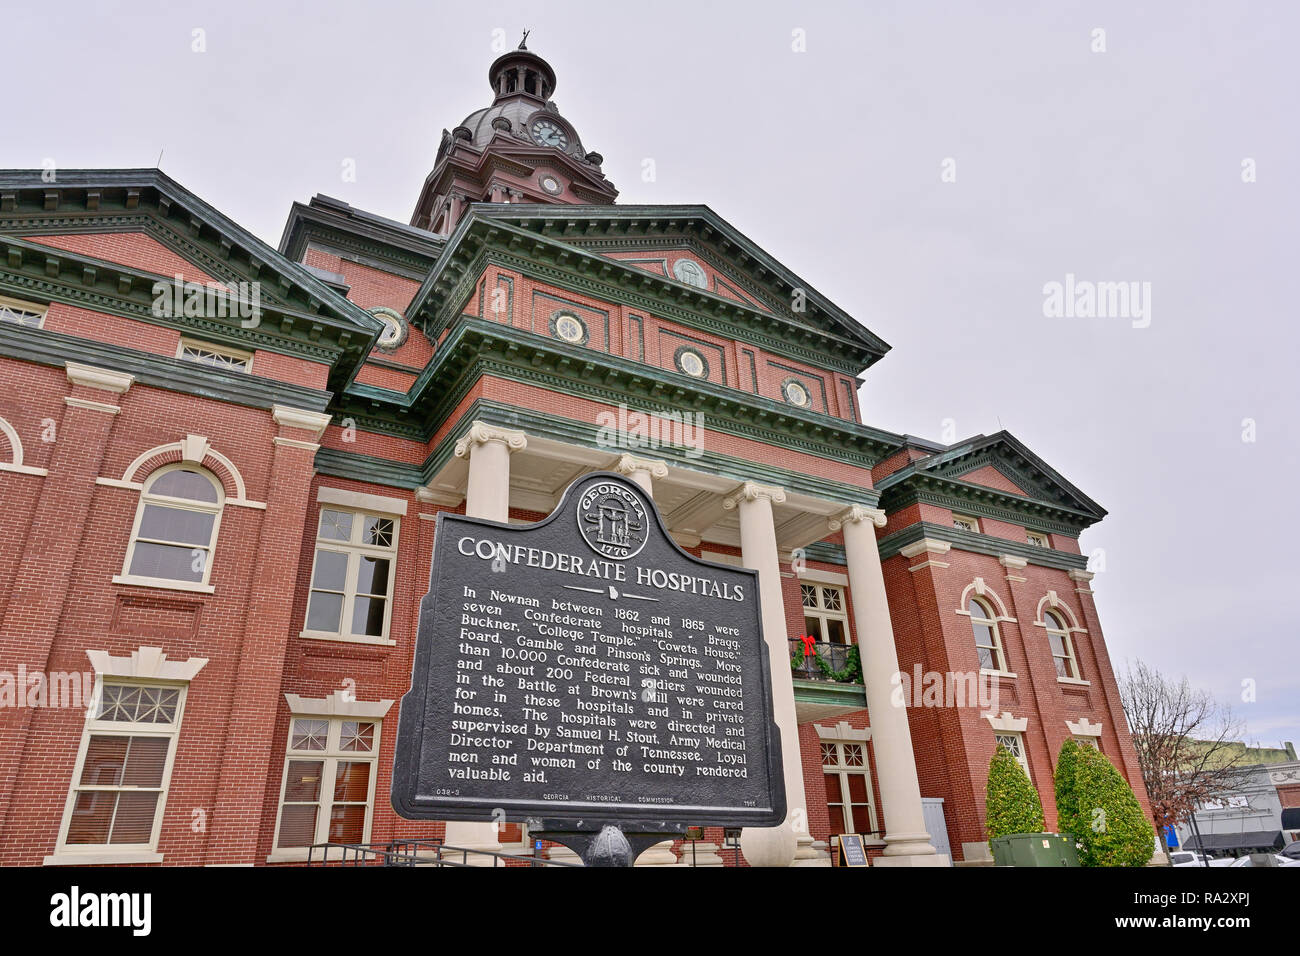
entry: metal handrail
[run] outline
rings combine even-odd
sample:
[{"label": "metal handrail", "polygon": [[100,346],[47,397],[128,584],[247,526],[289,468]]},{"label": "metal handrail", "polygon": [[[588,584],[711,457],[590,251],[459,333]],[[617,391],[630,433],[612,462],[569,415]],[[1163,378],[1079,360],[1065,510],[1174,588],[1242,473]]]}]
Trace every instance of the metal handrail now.
[{"label": "metal handrail", "polygon": [[[582,864],[543,858],[538,856],[521,856],[502,852],[447,845],[437,840],[411,839],[399,839],[385,843],[355,844],[326,843],[309,845],[307,865],[368,866],[408,866],[471,867],[484,865],[478,861],[483,857],[491,857],[493,867],[515,864],[531,867],[574,867]],[[330,859],[336,851],[339,858]]]},{"label": "metal handrail", "polygon": [[[828,682],[836,682],[819,667],[815,656],[805,654],[806,644],[801,638],[790,638],[788,642],[792,660],[792,673],[796,678]],[[823,642],[814,642],[810,648],[826,662],[833,671],[842,671],[847,667],[849,654],[854,645]],[[842,681],[846,683],[862,682],[860,675],[856,681]],[[794,662],[801,657],[802,667]]]}]

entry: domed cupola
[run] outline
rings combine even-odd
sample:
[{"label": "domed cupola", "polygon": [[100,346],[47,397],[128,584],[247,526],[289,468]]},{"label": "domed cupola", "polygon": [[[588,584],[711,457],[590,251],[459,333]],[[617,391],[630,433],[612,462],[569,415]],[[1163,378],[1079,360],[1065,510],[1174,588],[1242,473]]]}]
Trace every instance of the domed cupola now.
[{"label": "domed cupola", "polygon": [[450,132],[444,130],[433,171],[426,180],[410,224],[442,235],[449,235],[471,202],[610,204],[618,192],[601,171],[603,156],[585,150],[575,127],[562,116],[551,98],[557,84],[554,69],[541,57],[526,48],[527,31],[518,48],[497,57],[487,72],[494,98],[490,106],[475,111]]}]

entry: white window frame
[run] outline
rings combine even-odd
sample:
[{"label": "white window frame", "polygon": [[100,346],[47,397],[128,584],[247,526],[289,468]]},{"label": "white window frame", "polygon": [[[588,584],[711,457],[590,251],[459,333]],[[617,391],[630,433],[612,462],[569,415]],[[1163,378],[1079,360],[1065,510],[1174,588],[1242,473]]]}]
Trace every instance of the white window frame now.
[{"label": "white window frame", "polygon": [[[43,328],[50,306],[0,295],[0,313],[9,312],[9,316],[0,315],[0,322],[28,328]],[[23,321],[12,313],[19,312],[38,317],[35,324]]]},{"label": "white window frame", "polygon": [[[183,461],[165,465],[153,471],[142,485],[121,575],[113,577],[113,583],[206,593],[214,593],[215,589],[210,583],[215,551],[219,535],[221,520],[226,502],[225,490],[220,480],[205,468],[192,462]],[[215,514],[211,534],[206,548],[191,544],[191,551],[197,549],[207,551],[201,580],[197,582],[133,575],[130,570],[139,538],[139,531],[145,509],[149,504],[172,509]],[[152,494],[150,489],[163,474],[178,470],[193,471],[208,479],[217,491],[217,502],[214,504],[188,499]],[[159,539],[158,543],[182,546],[181,542],[165,542]]]},{"label": "white window frame", "polygon": [[1031,546],[1050,549],[1050,540],[1047,534],[1026,529],[1026,542]]},{"label": "white window frame", "polygon": [[[317,530],[312,555],[311,572],[301,638],[391,646],[397,643],[391,637],[393,599],[396,577],[401,519],[399,515],[372,508],[361,508],[325,502],[317,511]],[[346,554],[348,558],[338,632],[315,630],[308,627],[312,594],[316,589],[316,557],[320,550]],[[389,560],[389,566],[383,630],[380,636],[352,634],[350,630],[356,597],[360,564],[362,556],[381,557]],[[344,512],[353,515],[352,538],[347,542],[320,536],[321,522],[326,511]],[[392,521],[392,540],[389,546],[365,545],[359,541],[364,529],[364,520],[367,516]]]},{"label": "white window frame", "polygon": [[[1068,675],[1056,674],[1058,682],[1071,683],[1080,683],[1082,678],[1072,637],[1072,631],[1069,623],[1061,613],[1049,608],[1044,610],[1042,624],[1046,632],[1050,652],[1052,656],[1055,670],[1055,662],[1060,658],[1051,647],[1051,637],[1054,635],[1061,638],[1066,654],[1063,659],[1067,662]],[[1058,622],[1059,626],[1053,626],[1052,621]]]},{"label": "white window frame", "polygon": [[[857,833],[851,812],[852,802],[848,778],[850,774],[863,776],[865,781],[867,806],[871,832],[863,835],[869,839],[880,838],[880,828],[877,816],[873,783],[870,768],[870,756],[866,740],[848,740],[829,738],[819,738],[819,755],[823,775],[838,775],[841,789],[841,801],[839,806],[840,822],[847,830],[838,829],[832,819],[831,827],[832,833]],[[844,746],[857,746],[861,748],[863,760],[861,765],[852,765],[845,762]],[[822,747],[835,747],[836,761],[833,765],[825,763]],[[836,811],[828,805],[828,811],[833,815]],[[846,807],[850,812],[845,814]]]},{"label": "white window frame", "polygon": [[[980,527],[979,520],[973,516],[957,513],[953,513],[952,518],[954,527],[960,530],[965,530],[974,533],[980,533]],[[972,527],[967,528],[964,524],[968,524]]]},{"label": "white window frame", "polygon": [[[1027,750],[1023,732],[1015,731],[995,730],[995,745],[1000,744],[1007,747],[1025,772],[1032,784],[1033,778],[1027,755]],[[1015,747],[1007,746],[1008,741],[1014,742]]]},{"label": "white window frame", "polygon": [[[152,687],[180,690],[174,720],[169,724],[101,720],[99,715],[104,697],[105,675],[98,674],[90,707],[87,711],[54,854],[45,858],[45,865],[87,865],[160,863],[164,858],[157,848],[177,751],[189,684],[184,681],[137,679],[109,675],[107,683],[118,685]],[[78,792],[90,741],[93,736],[167,737],[169,744],[149,843],[131,844],[67,844],[67,839]],[[130,792],[132,787],[93,788],[116,793]]]},{"label": "white window frame", "polygon": [[1075,734],[1071,738],[1078,744],[1091,747],[1103,753],[1100,741],[1100,737],[1096,736]]},{"label": "white window frame", "polygon": [[[334,787],[339,762],[369,762],[368,789],[362,843],[369,843],[374,814],[376,781],[379,769],[379,757],[383,720],[378,717],[355,715],[331,716],[316,714],[294,713],[290,718],[284,756],[271,853],[266,862],[293,862],[307,860],[309,848],[279,848],[279,841],[290,763],[296,761],[320,761],[322,765],[321,787],[316,804],[318,809],[313,844],[328,843],[329,829]],[[295,750],[292,745],[296,723],[301,720],[328,721],[327,742],[324,750]],[[340,746],[341,729],[344,722],[369,723],[374,725],[373,745],[370,751],[341,751]]]},{"label": "white window frame", "polygon": [[[178,343],[176,358],[195,364],[230,371],[237,371],[241,373],[251,373],[254,356],[252,352],[214,344],[200,340],[182,337]],[[205,352],[232,360],[232,365],[217,364],[184,354],[188,350]]]},{"label": "white window frame", "polygon": [[[845,640],[840,646],[849,647],[855,646],[847,611],[848,603],[847,589],[841,585],[801,578],[799,582],[801,595],[801,608],[805,618],[813,618],[819,621],[819,631],[816,642],[828,644],[837,643],[830,640],[826,622],[832,619],[840,621]],[[826,606],[823,588],[838,592],[840,605],[839,609],[831,609]],[[805,588],[815,588],[817,605],[813,607],[804,604]]]},{"label": "white window frame", "polygon": [[[1004,640],[1000,630],[997,612],[988,601],[979,596],[972,595],[966,598],[967,607],[966,612],[970,620],[971,636],[976,651],[977,663],[981,672],[1009,676],[1015,676],[1008,670]],[[984,646],[978,643],[975,628],[976,623],[989,626],[993,635],[996,669],[985,668],[979,657],[979,649]],[[978,618],[968,612],[971,601],[981,608],[986,616]]]}]

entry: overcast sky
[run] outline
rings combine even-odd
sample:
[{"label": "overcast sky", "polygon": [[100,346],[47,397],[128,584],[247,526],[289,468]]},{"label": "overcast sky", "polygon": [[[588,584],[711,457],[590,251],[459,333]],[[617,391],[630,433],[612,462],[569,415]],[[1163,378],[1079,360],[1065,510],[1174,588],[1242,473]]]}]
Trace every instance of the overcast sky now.
[{"label": "overcast sky", "polygon": [[[1247,720],[1252,740],[1300,742],[1300,662],[1294,546],[1299,402],[1296,314],[1298,14],[1291,3],[676,3],[219,2],[112,3],[10,4],[3,14],[9,98],[0,125],[0,167],[154,167],[165,172],[274,246],[291,204],[321,192],[405,223],[433,161],[441,132],[491,100],[485,72],[503,42],[513,48],[523,27],[557,73],[556,103],[629,203],[705,203],[895,347],[867,376],[861,397],[867,423],[942,441],[1007,428],[1111,512],[1080,543],[1105,555],[1093,587],[1115,666],[1134,657],[1211,689]],[[1077,281],[1150,283],[1141,316],[1045,316],[1045,284]],[[1243,681],[1255,681],[1255,701],[1243,701]],[[345,161],[355,161],[356,182],[343,181]]]}]

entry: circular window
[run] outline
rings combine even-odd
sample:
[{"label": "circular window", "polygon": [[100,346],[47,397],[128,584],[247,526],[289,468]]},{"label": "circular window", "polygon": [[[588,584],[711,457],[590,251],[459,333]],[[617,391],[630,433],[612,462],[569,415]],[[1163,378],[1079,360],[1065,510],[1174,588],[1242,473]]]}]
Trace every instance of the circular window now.
[{"label": "circular window", "polygon": [[556,337],[573,344],[585,344],[589,337],[588,330],[582,319],[572,312],[558,311],[550,317],[549,325],[551,334]]},{"label": "circular window", "polygon": [[706,378],[708,374],[708,363],[698,350],[687,346],[682,346],[675,351],[674,360],[677,369],[683,373],[696,378]]},{"label": "circular window", "polygon": [[700,264],[690,258],[681,258],[673,265],[673,275],[681,282],[700,288],[708,288],[708,277]]},{"label": "circular window", "polygon": [[559,181],[555,177],[548,175],[543,175],[539,181],[543,190],[552,195],[559,195],[562,191],[562,187]]},{"label": "circular window", "polygon": [[390,350],[397,348],[406,340],[409,329],[406,322],[401,314],[395,310],[387,307],[377,307],[368,311],[384,323],[385,329],[380,335],[377,344],[381,349]]},{"label": "circular window", "polygon": [[810,394],[803,384],[794,379],[787,379],[782,386],[782,394],[788,403],[801,407],[807,407],[810,403]]}]

